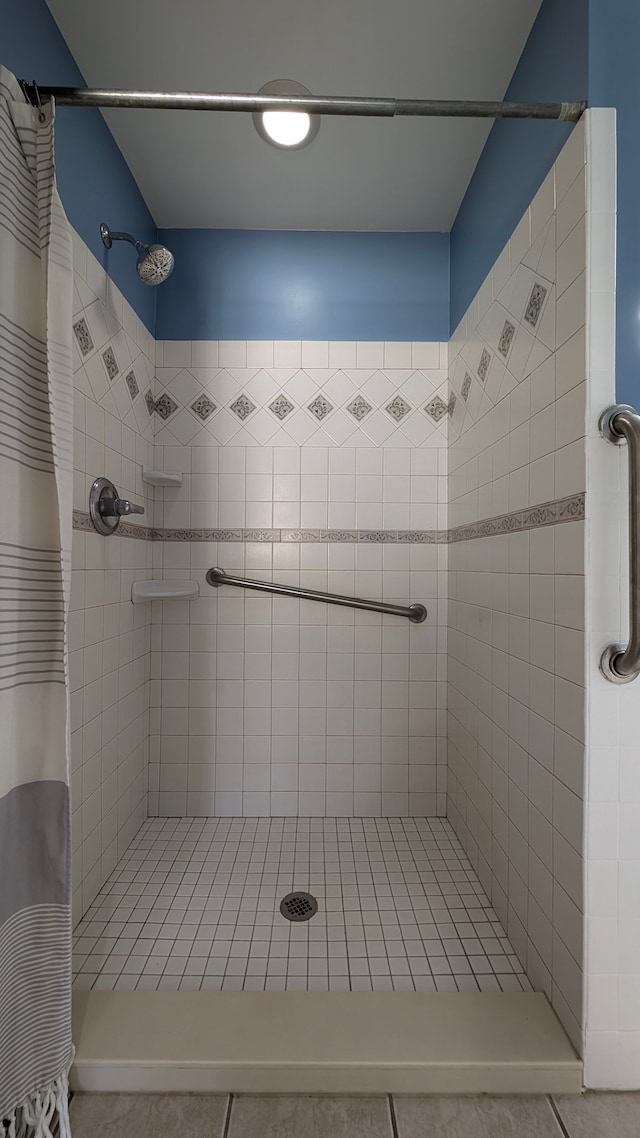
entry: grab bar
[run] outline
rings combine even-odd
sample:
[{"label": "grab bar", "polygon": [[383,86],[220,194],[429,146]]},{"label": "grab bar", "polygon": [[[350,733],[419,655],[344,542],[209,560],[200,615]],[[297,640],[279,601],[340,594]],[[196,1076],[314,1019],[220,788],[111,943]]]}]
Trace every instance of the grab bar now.
[{"label": "grab bar", "polygon": [[601,673],[610,681],[619,684],[627,683],[636,679],[640,673],[640,416],[635,409],[627,405],[613,405],[602,413],[599,423],[600,433],[604,439],[618,446],[626,441],[628,449],[629,515],[629,606],[630,634],[627,646],[614,644],[609,646],[602,655],[600,665]]},{"label": "grab bar", "polygon": [[373,611],[405,617],[414,623],[421,623],[427,618],[427,610],[423,604],[414,604],[408,607],[378,602],[296,587],[242,578],[228,575],[221,568],[212,568],[207,571],[206,578],[208,584],[216,588],[223,584],[286,596],[296,597],[307,600],[322,602],[369,611]]}]

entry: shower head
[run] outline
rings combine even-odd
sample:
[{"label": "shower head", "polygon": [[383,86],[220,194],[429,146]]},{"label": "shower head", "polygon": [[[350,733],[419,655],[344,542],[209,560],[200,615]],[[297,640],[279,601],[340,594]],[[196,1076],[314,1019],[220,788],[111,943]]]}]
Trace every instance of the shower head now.
[{"label": "shower head", "polygon": [[106,224],[102,223],[100,227],[100,234],[105,248],[110,249],[114,240],[122,240],[130,242],[138,251],[137,271],[142,282],[150,286],[155,286],[164,282],[174,269],[174,258],[172,253],[164,246],[160,244],[147,245],[137,240],[130,234],[123,232],[112,232]]}]

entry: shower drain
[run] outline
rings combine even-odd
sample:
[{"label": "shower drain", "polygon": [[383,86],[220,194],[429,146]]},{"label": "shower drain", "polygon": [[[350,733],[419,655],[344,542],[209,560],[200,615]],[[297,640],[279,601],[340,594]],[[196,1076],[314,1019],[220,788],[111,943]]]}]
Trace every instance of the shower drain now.
[{"label": "shower drain", "polygon": [[297,891],[288,894],[283,898],[280,904],[280,911],[283,916],[290,921],[295,922],[300,922],[309,920],[318,912],[318,903],[310,893]]}]

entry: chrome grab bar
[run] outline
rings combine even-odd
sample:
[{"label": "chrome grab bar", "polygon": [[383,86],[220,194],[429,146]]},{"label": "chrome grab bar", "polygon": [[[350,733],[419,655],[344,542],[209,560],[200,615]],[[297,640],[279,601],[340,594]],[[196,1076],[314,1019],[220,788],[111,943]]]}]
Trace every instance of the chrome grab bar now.
[{"label": "chrome grab bar", "polygon": [[214,587],[227,585],[298,598],[405,617],[414,623],[421,623],[427,618],[427,609],[421,604],[414,604],[408,607],[355,598],[303,588],[247,579],[228,575],[225,571],[219,568],[212,568],[207,571],[206,578],[208,584]]},{"label": "chrome grab bar", "polygon": [[629,606],[630,634],[627,646],[614,644],[609,646],[602,655],[600,665],[601,673],[610,681],[619,684],[631,682],[640,675],[640,414],[633,408],[627,405],[614,405],[605,410],[599,420],[600,433],[604,439],[620,447],[626,440],[628,451],[629,516]]}]

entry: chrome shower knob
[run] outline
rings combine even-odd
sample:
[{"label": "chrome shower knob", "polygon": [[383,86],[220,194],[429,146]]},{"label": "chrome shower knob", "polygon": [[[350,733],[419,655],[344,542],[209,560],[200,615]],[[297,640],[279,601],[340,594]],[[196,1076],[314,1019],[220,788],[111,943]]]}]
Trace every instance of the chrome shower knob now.
[{"label": "chrome shower knob", "polygon": [[91,487],[89,499],[89,509],[92,522],[97,532],[104,536],[109,536],[117,531],[121,518],[134,514],[144,514],[144,507],[132,503],[128,500],[120,498],[114,484],[108,479],[103,477],[95,480]]}]

